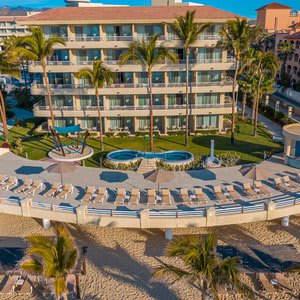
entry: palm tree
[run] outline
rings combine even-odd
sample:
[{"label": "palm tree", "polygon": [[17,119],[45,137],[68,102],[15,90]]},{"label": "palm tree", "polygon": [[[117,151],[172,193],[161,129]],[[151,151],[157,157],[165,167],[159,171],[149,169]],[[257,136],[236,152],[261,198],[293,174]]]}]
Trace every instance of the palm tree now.
[{"label": "palm tree", "polygon": [[285,41],[278,44],[278,49],[277,54],[278,52],[278,57],[283,61],[281,70],[281,74],[282,76],[285,72],[286,74],[286,63],[289,57],[293,55],[295,51],[294,46],[290,41]]},{"label": "palm tree", "polygon": [[[20,72],[20,70],[13,56],[9,55],[11,54],[7,52],[4,52],[0,53],[0,73],[10,75],[14,77],[19,78]],[[6,114],[6,110],[4,98],[1,89],[0,90],[0,119],[2,122],[5,141],[5,143],[8,143],[8,131]]]},{"label": "palm tree", "polygon": [[211,296],[215,299],[219,299],[217,290],[219,285],[230,285],[235,289],[245,294],[250,300],[251,296],[251,292],[247,286],[241,282],[240,278],[239,261],[237,257],[221,259],[216,251],[217,243],[217,239],[216,234],[212,233],[203,239],[193,235],[178,239],[169,243],[167,249],[167,257],[171,257],[180,258],[185,265],[185,268],[181,268],[170,264],[162,263],[155,271],[153,275],[154,278],[161,278],[165,276],[171,276],[176,280],[183,279],[187,280],[197,286],[203,295],[201,299],[206,299]]},{"label": "palm tree", "polygon": [[112,71],[105,66],[101,60],[95,60],[97,61],[93,61],[93,65],[92,69],[90,68],[84,68],[79,71],[76,75],[77,78],[81,78],[88,79],[91,83],[93,86],[95,90],[95,94],[97,102],[97,106],[99,122],[100,144],[100,148],[102,152],[104,149],[103,136],[102,119],[101,114],[100,101],[99,88],[103,88],[105,84],[109,85],[112,81],[113,79],[113,75]]},{"label": "palm tree", "polygon": [[189,125],[189,57],[192,46],[196,43],[199,38],[199,34],[200,34],[211,25],[209,23],[203,24],[199,24],[195,22],[195,11],[187,11],[185,16],[178,16],[174,23],[167,24],[171,30],[176,36],[180,41],[182,46],[185,50],[186,57],[185,61],[186,65],[186,127],[185,146],[188,146]]},{"label": "palm tree", "polygon": [[65,45],[65,42],[63,38],[55,35],[46,38],[43,33],[41,27],[29,27],[30,34],[23,37],[19,37],[16,41],[15,50],[21,57],[28,60],[39,61],[42,67],[44,83],[46,86],[49,105],[51,117],[52,126],[54,126],[54,117],[51,92],[47,71],[47,58],[51,57],[54,51],[54,47],[57,45]]},{"label": "palm tree", "polygon": [[254,81],[255,91],[254,96],[255,108],[255,112],[254,129],[253,134],[255,137],[257,133],[258,115],[259,103],[262,96],[266,94],[270,93],[274,91],[273,86],[275,83],[274,77],[276,73],[280,66],[277,58],[274,54],[270,52],[266,52],[256,51],[256,58],[253,63]]},{"label": "palm tree", "polygon": [[235,92],[237,78],[239,71],[242,53],[246,51],[254,40],[256,33],[256,29],[251,28],[247,20],[243,18],[237,18],[234,20],[228,20],[221,30],[220,32],[221,36],[221,40],[217,43],[217,47],[221,47],[233,52],[236,60],[236,64],[233,81],[232,90],[232,102],[231,125],[231,144],[234,145],[235,116],[236,95]]},{"label": "palm tree", "polygon": [[57,226],[55,237],[39,236],[30,236],[26,238],[30,245],[30,246],[27,250],[27,254],[25,258],[21,263],[20,266],[26,273],[34,275],[39,275],[44,277],[46,281],[50,281],[54,288],[56,297],[58,299],[63,296],[67,300],[66,294],[67,292],[66,279],[68,274],[70,274],[76,265],[78,257],[78,252],[73,239],[66,228],[62,226]]},{"label": "palm tree", "polygon": [[242,107],[242,120],[246,119],[245,118],[245,114],[247,98],[248,94],[252,91],[252,88],[251,79],[249,75],[244,77],[243,77],[238,80],[238,83],[241,90],[243,94]]},{"label": "palm tree", "polygon": [[135,41],[131,43],[129,47],[128,52],[121,54],[119,62],[121,66],[130,61],[137,63],[143,66],[147,70],[148,76],[149,93],[150,115],[150,151],[154,151],[153,136],[153,105],[152,82],[152,76],[153,68],[158,64],[167,60],[171,61],[173,63],[177,63],[178,61],[177,55],[169,50],[161,44],[158,44],[158,35],[150,35],[148,40],[144,39],[140,41]]}]

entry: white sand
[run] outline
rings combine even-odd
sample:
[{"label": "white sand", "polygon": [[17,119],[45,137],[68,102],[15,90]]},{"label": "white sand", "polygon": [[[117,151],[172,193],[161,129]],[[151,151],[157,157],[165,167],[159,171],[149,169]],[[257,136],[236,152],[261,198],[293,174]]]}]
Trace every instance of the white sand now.
[{"label": "white sand", "polygon": [[[70,226],[69,228],[76,239],[79,246],[88,245],[87,266],[88,275],[81,278],[82,299],[104,300],[109,299],[161,299],[165,300],[178,299],[201,299],[199,291],[185,282],[181,281],[171,285],[165,282],[151,280],[152,269],[159,264],[159,260],[174,262],[174,260],[166,259],[163,255],[166,244],[163,231],[159,230],[146,230],[102,228],[91,225],[85,226]],[[291,218],[290,226],[285,228],[280,225],[279,221],[247,224],[239,226],[220,227],[215,229],[220,240],[220,244],[230,244],[236,241],[247,243],[259,242],[266,245],[277,244],[293,244],[300,253],[300,216]],[[0,246],[17,246],[21,244],[20,239],[33,234],[51,234],[52,230],[43,230],[39,221],[27,218],[0,214]],[[300,274],[287,274],[287,279],[296,298],[287,293],[279,293],[271,297],[261,292],[257,299],[299,299],[300,287]],[[207,229],[192,228],[175,230],[175,235],[191,233],[206,233]],[[0,300],[13,299],[45,299],[40,295],[18,297],[14,295],[0,296]],[[232,294],[228,299],[242,299],[242,297]],[[253,284],[248,276],[243,276],[245,282]]]}]

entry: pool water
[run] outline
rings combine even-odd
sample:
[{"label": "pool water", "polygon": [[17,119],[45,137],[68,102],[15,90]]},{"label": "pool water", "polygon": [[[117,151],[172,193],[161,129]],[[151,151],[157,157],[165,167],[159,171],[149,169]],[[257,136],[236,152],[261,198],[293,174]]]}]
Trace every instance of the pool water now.
[{"label": "pool water", "polygon": [[172,151],[162,152],[143,152],[132,150],[118,150],[116,151],[111,152],[107,155],[107,159],[111,161],[116,162],[124,163],[134,161],[141,158],[152,159],[156,158],[157,159],[167,162],[174,163],[186,163],[191,161],[195,159],[192,153],[185,151],[176,150]]}]

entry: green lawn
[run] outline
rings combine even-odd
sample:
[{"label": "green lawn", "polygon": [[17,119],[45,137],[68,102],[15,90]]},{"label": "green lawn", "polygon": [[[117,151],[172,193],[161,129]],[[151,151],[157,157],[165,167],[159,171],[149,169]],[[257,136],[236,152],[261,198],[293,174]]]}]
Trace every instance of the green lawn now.
[{"label": "green lawn", "polygon": [[[267,130],[263,127],[259,127],[258,135],[255,139],[252,135],[253,129],[252,125],[243,123],[239,123],[239,132],[235,134],[235,145],[231,147],[229,135],[203,136],[193,136],[189,137],[189,148],[184,147],[184,136],[177,136],[161,137],[155,140],[155,147],[156,151],[173,150],[187,150],[195,154],[206,155],[210,153],[210,140],[213,139],[215,140],[216,155],[226,151],[233,151],[241,154],[242,161],[245,163],[262,161],[264,151],[272,151],[270,150],[280,151],[282,146],[272,141]],[[94,147],[95,155],[86,161],[86,166],[99,167],[99,159],[106,153],[113,150],[122,149],[134,149],[144,151],[149,150],[149,142],[142,137],[137,138],[105,138],[105,152],[100,153],[99,148],[99,140],[96,138],[90,138],[88,142],[89,146]],[[28,159],[40,159],[46,157],[48,152],[53,148],[53,143],[52,138],[42,137],[29,137],[28,133],[29,129],[22,127],[13,127],[10,132],[10,143],[14,141],[19,137],[23,138],[27,136],[27,140],[22,143],[24,150],[28,155]],[[0,139],[0,145],[3,143]]]}]

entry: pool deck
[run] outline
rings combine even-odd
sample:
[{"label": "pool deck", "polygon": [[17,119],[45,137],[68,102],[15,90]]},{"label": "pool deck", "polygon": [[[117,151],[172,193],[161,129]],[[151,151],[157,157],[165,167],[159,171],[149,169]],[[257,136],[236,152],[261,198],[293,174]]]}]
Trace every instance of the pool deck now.
[{"label": "pool deck", "polygon": [[[8,197],[33,198],[35,201],[59,205],[64,205],[68,204],[76,207],[83,203],[80,200],[84,194],[85,187],[89,185],[95,186],[95,188],[102,187],[107,187],[109,194],[109,198],[103,204],[89,202],[91,203],[84,202],[84,204],[95,208],[125,210],[131,209],[135,210],[148,208],[147,201],[146,189],[152,188],[157,190],[157,184],[144,180],[143,175],[130,171],[122,171],[103,169],[84,167],[79,167],[74,173],[64,174],[63,177],[64,183],[72,183],[75,188],[73,194],[70,194],[66,200],[43,197],[43,193],[50,188],[50,184],[56,181],[60,182],[60,175],[48,173],[45,168],[55,162],[41,161],[35,161],[21,158],[11,153],[7,153],[0,156],[0,174],[15,175],[18,179],[22,180],[30,178],[35,179],[40,179],[47,186],[33,197],[22,194],[16,194],[11,191],[0,191],[0,197]],[[206,206],[220,205],[213,200],[212,186],[232,184],[239,191],[242,182],[251,182],[251,180],[244,178],[239,171],[240,166],[226,168],[221,168],[210,170],[196,170],[184,172],[175,172],[175,178],[171,182],[160,185],[160,188],[170,188],[172,199],[172,205],[168,206],[157,205],[150,208],[159,209],[176,209],[185,210],[190,208],[184,205],[181,200],[179,194],[179,189],[184,187],[192,191],[196,188],[202,187],[209,198],[209,200]],[[139,188],[141,191],[141,203],[136,206],[129,207],[125,205],[118,207],[114,206],[115,192],[117,188],[125,188],[128,192],[133,188]],[[275,176],[296,174],[298,170],[284,165],[282,156],[278,155],[273,157],[267,161],[260,163],[270,170]],[[268,190],[272,191],[274,197],[283,194],[273,189],[270,181],[263,181]],[[227,202],[227,204],[240,202],[244,203],[251,200],[246,197],[241,197],[241,200]]]}]

